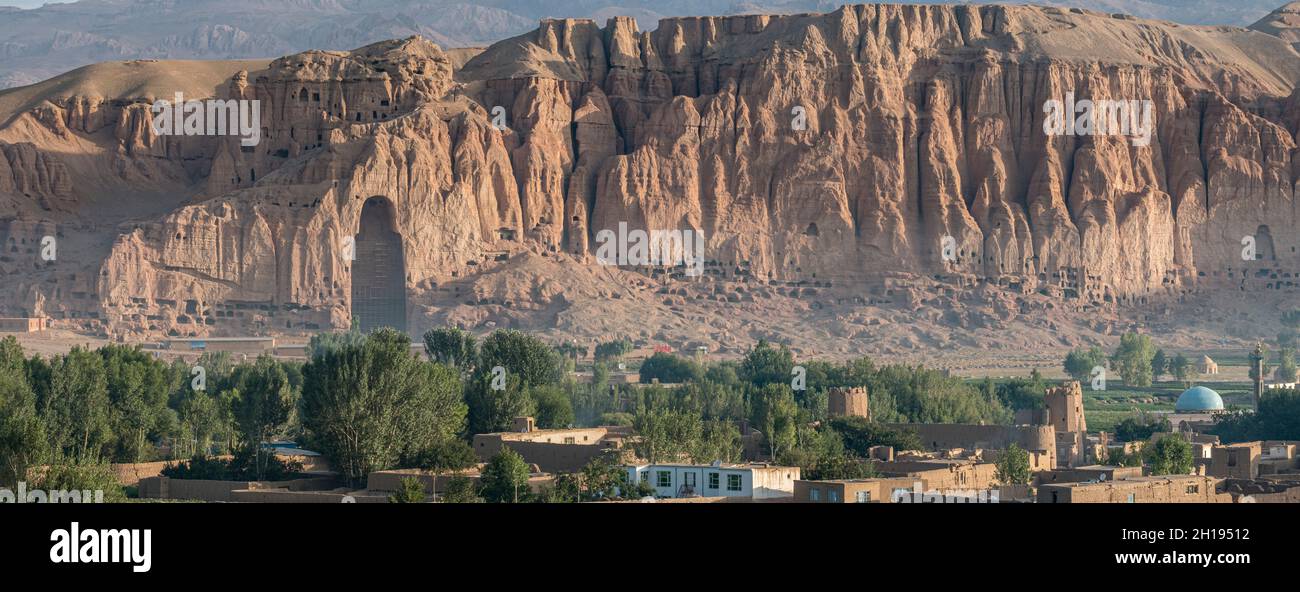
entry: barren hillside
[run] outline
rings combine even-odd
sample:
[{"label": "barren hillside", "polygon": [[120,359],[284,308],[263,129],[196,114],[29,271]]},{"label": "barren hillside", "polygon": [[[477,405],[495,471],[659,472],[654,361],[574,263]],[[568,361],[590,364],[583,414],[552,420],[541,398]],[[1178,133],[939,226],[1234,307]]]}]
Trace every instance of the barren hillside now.
[{"label": "barren hillside", "polygon": [[[1136,325],[1176,341],[1225,343],[1272,335],[1278,310],[1300,291],[1295,160],[1300,58],[1280,36],[1234,27],[1198,27],[1076,10],[1014,6],[855,5],[822,14],[672,18],[645,33],[632,18],[543,20],[537,29],[477,51],[451,53],[421,36],[377,43],[350,52],[309,51],[266,62],[125,62],[84,68],[29,88],[0,92],[0,271],[9,287],[0,303],[3,316],[49,315],[66,328],[133,339],[167,335],[297,334],[397,317],[413,333],[447,321],[480,330],[511,325],[583,340],[630,334],[685,347],[733,350],[765,336],[817,353],[1044,350],[1100,340]],[[258,100],[262,143],[243,149],[236,138],[155,136],[148,103],[179,91],[189,96]],[[704,276],[690,277],[682,269],[603,266],[595,257],[599,232],[621,227],[697,231],[705,240]],[[1150,104],[1149,142],[1114,135],[1044,134],[1045,104],[1071,97]],[[58,239],[57,259],[40,257],[44,236]],[[1251,237],[1257,257],[1242,260],[1243,237]]]}]

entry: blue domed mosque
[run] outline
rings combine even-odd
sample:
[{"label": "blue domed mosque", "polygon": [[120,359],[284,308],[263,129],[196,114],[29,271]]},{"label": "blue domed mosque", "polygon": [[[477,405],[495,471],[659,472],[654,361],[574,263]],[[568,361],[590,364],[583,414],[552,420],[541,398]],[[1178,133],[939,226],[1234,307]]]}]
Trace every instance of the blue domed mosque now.
[{"label": "blue domed mosque", "polygon": [[1181,393],[1175,402],[1175,412],[1180,413],[1204,413],[1224,410],[1224,404],[1220,395],[1212,389],[1202,386],[1194,386]]}]

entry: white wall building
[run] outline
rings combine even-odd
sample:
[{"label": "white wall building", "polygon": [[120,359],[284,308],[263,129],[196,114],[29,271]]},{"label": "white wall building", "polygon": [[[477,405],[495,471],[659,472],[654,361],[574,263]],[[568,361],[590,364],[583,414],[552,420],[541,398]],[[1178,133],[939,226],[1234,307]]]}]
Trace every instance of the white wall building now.
[{"label": "white wall building", "polygon": [[794,481],[800,479],[800,469],[796,467],[775,466],[766,464],[735,464],[715,463],[711,465],[700,465],[662,463],[624,466],[630,481],[647,482],[654,490],[654,496],[664,498],[701,497],[739,497],[755,499],[766,499],[793,496]]}]

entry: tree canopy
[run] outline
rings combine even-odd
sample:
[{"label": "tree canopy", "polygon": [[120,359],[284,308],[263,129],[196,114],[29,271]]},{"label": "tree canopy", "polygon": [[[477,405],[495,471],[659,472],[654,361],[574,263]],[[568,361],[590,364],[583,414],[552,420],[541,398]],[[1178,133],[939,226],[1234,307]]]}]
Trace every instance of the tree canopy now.
[{"label": "tree canopy", "polygon": [[414,456],[423,450],[455,437],[464,427],[466,407],[461,398],[459,374],[447,366],[419,361],[409,352],[409,338],[393,329],[382,329],[368,335],[362,343],[345,345],[316,353],[303,369],[302,423],[312,442],[351,483],[360,482],[372,471],[390,468],[403,456]]}]

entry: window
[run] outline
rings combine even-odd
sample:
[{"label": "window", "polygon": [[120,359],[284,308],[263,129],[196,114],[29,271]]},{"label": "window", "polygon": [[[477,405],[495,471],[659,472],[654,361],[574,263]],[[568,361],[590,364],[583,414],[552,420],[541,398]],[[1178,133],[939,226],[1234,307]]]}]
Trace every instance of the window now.
[{"label": "window", "polygon": [[671,487],[671,472],[662,470],[656,472],[656,486],[663,488]]},{"label": "window", "polygon": [[736,474],[728,475],[727,488],[728,491],[742,491],[742,480],[741,475]]},{"label": "window", "polygon": [[839,503],[839,492],[835,490],[828,490],[828,501],[835,503]]},{"label": "window", "polygon": [[708,489],[712,489],[714,490],[719,489],[719,473],[715,472],[710,472],[708,475]]},{"label": "window", "polygon": [[1127,503],[1135,503],[1135,494],[1131,493],[1130,492],[1127,496]]},{"label": "window", "polygon": [[575,444],[576,442],[574,437],[565,437],[564,440],[564,444]]},{"label": "window", "polygon": [[649,482],[649,471],[647,470],[645,471],[641,471],[641,482]]},{"label": "window", "polygon": [[1194,484],[1186,486],[1186,494],[1197,494],[1199,491],[1199,486]]},{"label": "window", "polygon": [[810,491],[810,501],[816,502],[820,501],[820,493],[821,493],[820,489],[812,488]]},{"label": "window", "polygon": [[869,491],[857,491],[856,494],[856,503],[869,503],[871,500],[871,495]]}]

